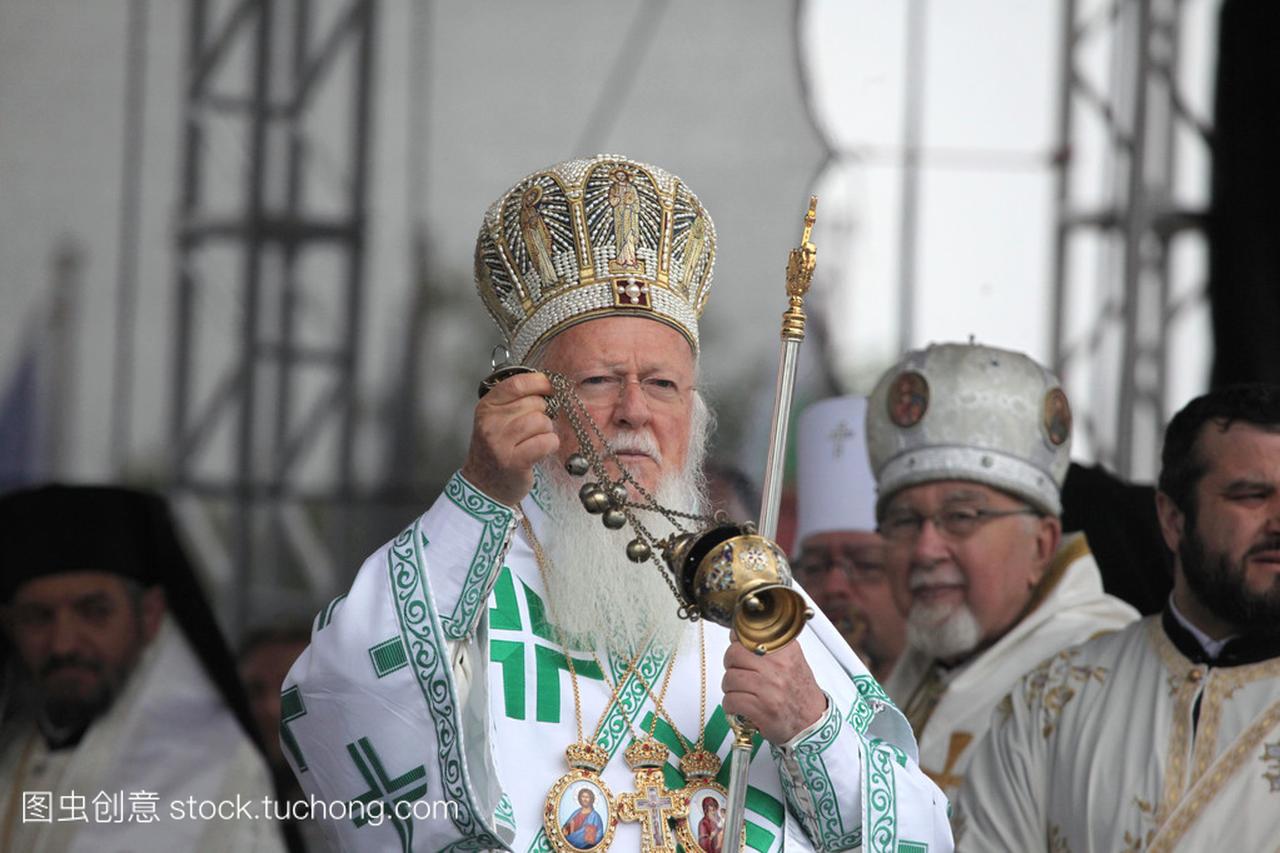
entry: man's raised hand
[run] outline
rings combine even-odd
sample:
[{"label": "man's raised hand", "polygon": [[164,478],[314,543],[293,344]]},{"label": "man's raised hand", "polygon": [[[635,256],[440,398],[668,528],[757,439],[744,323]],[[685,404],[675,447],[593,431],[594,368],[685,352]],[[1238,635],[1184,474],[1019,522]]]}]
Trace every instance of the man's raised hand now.
[{"label": "man's raised hand", "polygon": [[517,506],[533,486],[533,465],[559,449],[560,441],[546,412],[546,399],[554,393],[550,380],[543,373],[517,374],[500,382],[477,403],[470,446],[461,474],[473,485],[492,498],[510,506]]}]

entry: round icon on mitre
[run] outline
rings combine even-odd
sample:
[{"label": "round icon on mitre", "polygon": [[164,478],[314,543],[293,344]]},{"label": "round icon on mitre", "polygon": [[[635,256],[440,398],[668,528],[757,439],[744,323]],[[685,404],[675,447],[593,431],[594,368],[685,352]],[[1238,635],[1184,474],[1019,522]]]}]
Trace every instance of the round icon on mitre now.
[{"label": "round icon on mitre", "polygon": [[922,375],[913,371],[907,371],[898,375],[893,382],[887,397],[888,414],[891,422],[900,428],[909,428],[920,422],[924,416],[929,402],[929,390],[928,383]]},{"label": "round icon on mitre", "polygon": [[1063,445],[1071,436],[1072,416],[1067,396],[1061,388],[1054,388],[1046,393],[1043,408],[1043,425],[1046,437],[1052,446],[1057,447]]}]

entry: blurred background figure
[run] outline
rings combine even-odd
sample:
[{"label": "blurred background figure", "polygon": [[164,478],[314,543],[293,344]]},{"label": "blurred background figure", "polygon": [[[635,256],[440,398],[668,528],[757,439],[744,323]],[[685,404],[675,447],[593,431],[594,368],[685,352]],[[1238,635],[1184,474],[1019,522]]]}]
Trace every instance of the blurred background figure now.
[{"label": "blurred background figure", "polygon": [[281,705],[281,686],[291,666],[310,641],[310,628],[304,625],[287,624],[283,626],[262,628],[252,631],[241,645],[238,662],[240,675],[247,695],[254,722],[282,794],[291,798],[301,794],[296,779],[284,760],[280,739]]},{"label": "blurred background figure", "polygon": [[[283,851],[281,828],[271,820],[175,819],[171,806],[240,798],[261,804],[274,793],[265,759],[256,740],[234,665],[176,537],[167,506],[157,495],[121,488],[48,486],[0,498],[0,590],[5,628],[21,673],[0,739],[0,800],[5,804],[3,850],[139,849]],[[31,805],[18,792],[47,792],[43,823],[12,812]]]},{"label": "blurred background figure", "polygon": [[[282,727],[282,684],[290,668],[310,641],[310,625],[285,617],[280,623],[250,631],[240,646],[238,665],[254,723],[268,759],[280,801],[295,803],[305,800],[301,786],[283,754],[282,739],[288,737]],[[299,804],[288,812],[290,829],[297,832],[297,839],[304,849],[316,851],[329,849],[317,824],[309,818],[309,811]]]},{"label": "blurred background figure", "polygon": [[886,679],[906,644],[906,622],[894,605],[884,566],[884,542],[875,529],[875,482],[868,459],[864,427],[867,398],[848,396],[820,401],[807,408],[798,421],[797,522],[798,557],[794,561],[795,578],[834,623],[879,681]]}]

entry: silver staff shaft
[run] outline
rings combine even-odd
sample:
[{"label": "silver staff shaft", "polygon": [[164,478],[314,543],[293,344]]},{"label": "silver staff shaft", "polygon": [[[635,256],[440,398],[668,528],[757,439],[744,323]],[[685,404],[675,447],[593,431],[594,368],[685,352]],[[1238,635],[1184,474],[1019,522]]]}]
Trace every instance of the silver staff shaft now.
[{"label": "silver staff shaft", "polygon": [[730,754],[730,770],[726,801],[724,831],[722,838],[722,848],[727,851],[741,851],[744,840],[743,836],[745,799],[752,748],[752,737],[755,729],[742,718],[731,718],[735,735]]},{"label": "silver staff shaft", "polygon": [[[771,540],[776,536],[784,471],[785,453],[800,345],[805,335],[804,297],[808,290],[816,261],[816,250],[810,239],[816,214],[817,197],[811,195],[800,246],[789,253],[786,286],[789,305],[782,318],[781,347],[766,468],[762,489],[762,501],[758,533]],[[743,840],[744,811],[748,772],[755,728],[747,719],[736,715],[730,719],[735,735],[730,755],[730,778],[727,792],[723,842],[726,850],[740,851]]]},{"label": "silver staff shaft", "polygon": [[759,534],[773,540],[776,536],[784,476],[785,455],[800,345],[800,340],[783,339],[781,347],[773,408],[767,461],[762,487],[762,500],[759,522]]}]

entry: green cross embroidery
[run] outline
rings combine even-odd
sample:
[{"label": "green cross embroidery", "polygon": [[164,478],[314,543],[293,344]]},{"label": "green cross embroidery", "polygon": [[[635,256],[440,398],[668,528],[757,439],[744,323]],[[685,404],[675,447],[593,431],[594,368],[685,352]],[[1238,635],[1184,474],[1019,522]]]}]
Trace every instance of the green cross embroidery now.
[{"label": "green cross embroidery", "polygon": [[[412,848],[413,827],[412,820],[397,815],[395,808],[398,803],[416,801],[427,793],[428,787],[424,780],[426,775],[425,766],[419,765],[394,778],[389,778],[380,758],[368,739],[363,737],[346,745],[348,753],[371,789],[351,800],[351,819],[358,829],[371,822],[369,817],[386,815],[397,831],[404,853],[408,853]],[[389,802],[383,797],[390,797]]]},{"label": "green cross embroidery", "polygon": [[511,719],[525,720],[525,669],[524,644],[500,639],[490,639],[490,654],[492,661],[501,667],[501,677],[503,685],[505,714]]},{"label": "green cross embroidery", "polygon": [[512,574],[510,568],[504,566],[499,575],[492,592],[494,597],[495,605],[489,608],[489,622],[491,630],[513,630],[517,631],[521,629],[521,621],[514,586]]},{"label": "green cross embroidery", "polygon": [[545,605],[541,598],[521,580],[521,585],[524,591],[530,618],[532,633],[541,638],[553,642],[558,643],[560,639],[546,616],[546,610]]},{"label": "green cross embroidery", "polygon": [[299,772],[307,772],[308,767],[296,739],[287,724],[307,714],[298,687],[294,686],[282,692],[281,697],[281,720],[279,728],[282,742],[294,759]]},{"label": "green cross embroidery", "polygon": [[[536,719],[540,722],[558,723],[561,717],[560,707],[561,689],[560,672],[568,670],[567,656],[560,651],[535,643],[536,682],[536,696],[537,702]],[[598,664],[592,660],[581,659],[574,657],[574,667],[578,676],[603,681],[603,674]]]},{"label": "green cross embroidery", "polygon": [[[525,672],[526,646],[531,644],[535,667],[536,719],[540,722],[559,723],[561,718],[561,673],[569,670],[565,654],[557,648],[496,637],[490,640],[490,660],[501,668],[505,714],[512,719],[527,719]],[[517,600],[514,574],[505,566],[498,577],[493,590],[493,605],[489,607],[490,628],[502,631],[521,631],[522,623]],[[557,642],[554,630],[545,617],[545,604],[537,594],[521,581],[530,620],[530,628],[535,636]],[[595,661],[574,656],[574,668],[580,677],[603,680],[603,673]]]}]

